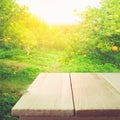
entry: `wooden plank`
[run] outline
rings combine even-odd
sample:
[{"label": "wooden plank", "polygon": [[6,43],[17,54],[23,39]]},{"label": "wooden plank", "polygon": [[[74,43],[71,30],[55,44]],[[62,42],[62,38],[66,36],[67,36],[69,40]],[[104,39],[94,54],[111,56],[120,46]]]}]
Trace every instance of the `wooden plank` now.
[{"label": "wooden plank", "polygon": [[104,116],[94,117],[79,117],[81,116],[77,117],[71,117],[73,116],[69,117],[44,117],[34,116],[36,117],[32,116],[22,116],[20,120],[120,120],[120,117],[112,117],[110,116],[111,117],[107,116],[102,117]]},{"label": "wooden plank", "polygon": [[72,73],[71,76],[72,85],[74,97],[75,108],[76,112],[76,116],[117,116],[115,117],[120,116],[120,95],[118,91],[114,88],[100,75],[93,73]]},{"label": "wooden plank", "polygon": [[98,73],[101,75],[114,87],[120,92],[120,73]]},{"label": "wooden plank", "polygon": [[73,114],[73,106],[71,90],[70,83],[69,74],[67,73],[41,73],[33,83],[28,90],[17,103],[13,108],[12,110],[12,114],[16,116],[28,115],[33,116],[38,116],[36,115],[43,116],[72,116]]}]

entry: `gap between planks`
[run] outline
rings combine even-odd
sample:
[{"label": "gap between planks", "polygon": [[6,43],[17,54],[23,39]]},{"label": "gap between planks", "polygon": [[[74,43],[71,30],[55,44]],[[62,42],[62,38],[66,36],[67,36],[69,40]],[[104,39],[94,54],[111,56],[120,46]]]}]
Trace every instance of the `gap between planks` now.
[{"label": "gap between planks", "polygon": [[76,112],[75,111],[75,102],[74,98],[73,89],[71,77],[71,74],[69,73],[70,84],[72,97],[73,107],[73,115],[74,117]]}]

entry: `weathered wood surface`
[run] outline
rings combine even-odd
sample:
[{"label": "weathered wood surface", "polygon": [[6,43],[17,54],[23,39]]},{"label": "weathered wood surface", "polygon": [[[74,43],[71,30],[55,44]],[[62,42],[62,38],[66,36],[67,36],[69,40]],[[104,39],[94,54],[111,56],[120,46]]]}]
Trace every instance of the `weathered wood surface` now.
[{"label": "weathered wood surface", "polygon": [[73,73],[71,74],[72,86],[74,98],[75,107],[76,115],[79,116],[120,116],[120,93],[100,74],[90,73]]},{"label": "weathered wood surface", "polygon": [[120,73],[67,73],[41,73],[32,84],[27,91],[21,98],[13,108],[11,113],[15,116],[19,116],[21,120],[120,120]]},{"label": "weathered wood surface", "polygon": [[99,73],[99,75],[101,75],[114,87],[120,92],[120,73],[106,73],[102,74],[104,73]]},{"label": "weathered wood surface", "polygon": [[73,114],[73,107],[71,90],[70,83],[69,74],[67,73],[47,73],[43,74],[40,74],[27,91],[13,108],[12,110],[12,114],[16,116],[26,115],[35,116],[39,115],[40,116],[72,116]]}]

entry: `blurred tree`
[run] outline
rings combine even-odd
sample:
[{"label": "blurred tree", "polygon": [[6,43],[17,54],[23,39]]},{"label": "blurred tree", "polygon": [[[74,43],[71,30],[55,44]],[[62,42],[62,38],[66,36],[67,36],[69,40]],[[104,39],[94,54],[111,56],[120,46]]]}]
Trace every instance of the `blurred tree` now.
[{"label": "blurred tree", "polygon": [[112,46],[116,46],[115,45],[119,47],[120,45],[120,40],[119,42],[120,36],[120,1],[118,0],[101,0],[101,7],[99,8],[94,8],[88,7],[88,9],[84,12],[81,14],[77,13],[75,14],[79,17],[82,17],[82,22],[80,22],[79,33],[80,42],[81,44],[81,39],[87,41],[88,41],[86,47],[91,51],[96,51],[96,49],[98,49],[105,52],[110,52]]},{"label": "blurred tree", "polygon": [[0,0],[0,45],[1,47],[4,43],[5,42],[6,42],[10,40],[9,36],[5,35],[4,33],[6,29],[7,29],[14,17],[19,11],[20,8],[19,5],[16,4],[14,0]]}]

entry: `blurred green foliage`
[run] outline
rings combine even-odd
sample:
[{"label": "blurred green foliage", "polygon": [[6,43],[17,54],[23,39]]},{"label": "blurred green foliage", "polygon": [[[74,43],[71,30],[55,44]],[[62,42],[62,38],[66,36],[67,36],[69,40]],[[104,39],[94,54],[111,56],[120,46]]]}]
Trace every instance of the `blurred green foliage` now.
[{"label": "blurred green foliage", "polygon": [[[41,20],[37,17],[28,12],[28,7],[18,5],[14,0],[0,0],[0,120],[16,120],[17,118],[11,116],[10,112],[13,106],[17,101],[24,91],[40,72],[120,72],[120,25],[120,4],[119,0],[101,0],[101,4],[100,8],[94,8],[88,7],[85,12],[79,14],[79,11],[75,10],[75,13],[79,20],[82,18],[82,21],[75,25],[56,25],[51,26],[47,24]],[[115,46],[119,49],[116,51],[112,51],[111,48]]]}]

